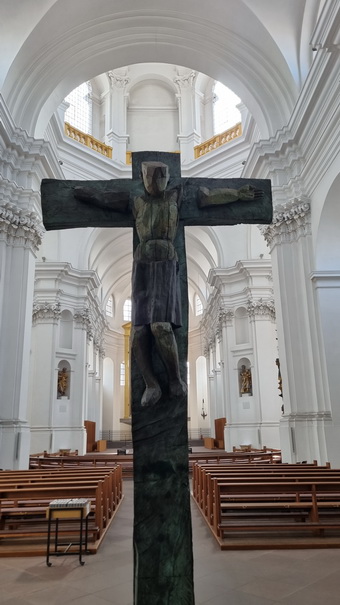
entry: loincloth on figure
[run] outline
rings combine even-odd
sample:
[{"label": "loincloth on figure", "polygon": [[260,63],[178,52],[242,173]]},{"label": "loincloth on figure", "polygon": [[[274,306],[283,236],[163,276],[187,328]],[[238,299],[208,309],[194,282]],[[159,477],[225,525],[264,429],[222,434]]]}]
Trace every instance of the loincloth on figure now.
[{"label": "loincloth on figure", "polygon": [[180,286],[179,275],[179,267],[177,259],[168,260],[152,261],[147,262],[134,259],[132,273],[132,325],[146,325],[157,322],[168,322],[172,324],[174,328],[182,326]]}]

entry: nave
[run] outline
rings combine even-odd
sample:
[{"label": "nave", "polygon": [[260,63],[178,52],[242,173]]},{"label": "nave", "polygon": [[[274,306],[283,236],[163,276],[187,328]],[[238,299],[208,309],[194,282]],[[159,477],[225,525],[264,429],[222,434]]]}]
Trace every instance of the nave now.
[{"label": "nave", "polygon": [[[196,605],[319,605],[325,601],[333,605],[339,604],[340,578],[340,549],[225,551],[220,551],[195,504],[192,502],[192,508]],[[86,558],[84,567],[80,566],[77,557],[59,557],[54,559],[51,567],[47,567],[45,557],[28,557],[0,558],[0,580],[1,586],[0,603],[8,605],[108,605],[132,605],[133,577],[132,527],[133,507],[133,483],[131,479],[124,479],[124,500],[97,554]]]}]

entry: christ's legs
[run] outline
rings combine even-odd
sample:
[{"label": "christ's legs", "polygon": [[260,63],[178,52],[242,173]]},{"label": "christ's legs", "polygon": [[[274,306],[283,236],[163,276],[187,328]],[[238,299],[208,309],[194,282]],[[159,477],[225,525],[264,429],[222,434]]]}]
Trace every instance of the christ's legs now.
[{"label": "christ's legs", "polygon": [[178,353],[177,345],[171,324],[168,322],[157,322],[151,324],[151,329],[159,353],[167,370],[169,381],[169,391],[172,396],[181,396],[187,394],[187,387],[185,383],[181,378],[180,373]]},{"label": "christ's legs", "polygon": [[142,374],[146,387],[141,402],[141,406],[153,405],[157,403],[161,396],[161,390],[158,381],[153,372],[151,355],[152,337],[150,326],[147,325],[143,326],[133,326],[132,333],[131,346],[138,366]]}]

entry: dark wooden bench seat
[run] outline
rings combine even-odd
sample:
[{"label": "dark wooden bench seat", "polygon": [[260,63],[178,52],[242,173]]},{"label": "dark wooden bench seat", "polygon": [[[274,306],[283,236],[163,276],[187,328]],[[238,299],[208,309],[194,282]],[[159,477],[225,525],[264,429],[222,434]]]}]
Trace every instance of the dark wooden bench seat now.
[{"label": "dark wooden bench seat", "polygon": [[275,547],[280,547],[280,540],[293,539],[304,536],[303,543],[305,547],[317,540],[329,538],[333,545],[340,545],[340,469],[330,469],[329,463],[323,467],[312,464],[306,465],[280,465],[239,467],[236,471],[234,465],[195,465],[193,475],[193,496],[222,549],[231,543],[230,548],[246,547],[251,540],[261,548],[265,547],[270,548],[275,541]]},{"label": "dark wooden bench seat", "polygon": [[289,471],[283,469],[273,472],[271,470],[261,469],[242,470],[241,472],[237,473],[229,469],[223,469],[219,466],[212,469],[207,465],[194,470],[193,481],[193,495],[197,503],[204,512],[207,512],[209,504],[209,498],[211,499],[212,486],[211,482],[215,477],[225,482],[229,481],[240,482],[248,481],[253,482],[269,481],[273,482],[282,481],[286,479],[298,481],[312,479],[318,480],[340,481],[340,471],[327,468],[329,467],[319,468],[312,467],[308,470],[293,470]]},{"label": "dark wooden bench seat", "polygon": [[[78,467],[88,467],[92,466],[99,467],[103,466],[108,467],[118,464],[122,467],[122,473],[124,477],[133,477],[133,454],[127,454],[126,455],[114,454],[88,453],[82,456],[56,455],[57,456],[50,455],[30,456],[30,469],[44,469],[62,466],[63,468]],[[281,462],[279,451],[260,450],[252,452],[223,452],[225,451],[212,452],[192,453],[188,454],[189,470],[191,472],[194,464],[198,462],[205,463],[229,463],[237,466],[243,464],[256,463],[269,464]]]},{"label": "dark wooden bench seat", "polygon": [[[6,545],[10,546],[11,553],[20,554],[20,544],[27,543],[31,539],[36,543],[44,536],[46,548],[47,528],[46,512],[52,500],[63,498],[85,498],[91,502],[91,510],[89,516],[89,539],[96,549],[101,541],[122,499],[122,475],[121,468],[115,464],[110,467],[75,467],[66,469],[61,467],[23,471],[0,471],[0,556],[6,553]],[[60,521],[60,528],[61,534],[79,532],[79,524],[68,521],[63,528],[64,521]],[[18,551],[13,547],[13,543],[17,544]]]},{"label": "dark wooden bench seat", "polygon": [[[217,537],[223,536],[226,532],[239,530],[246,531],[260,531],[259,523],[250,518],[252,511],[262,512],[262,520],[261,531],[286,530],[297,530],[336,529],[340,530],[340,514],[336,520],[329,521],[323,514],[324,509],[339,511],[340,505],[340,481],[314,480],[304,481],[258,482],[221,483],[216,477],[213,481],[214,493],[210,522]],[[308,519],[303,518],[303,523],[287,523],[287,517],[282,517],[282,511],[288,511],[294,514],[298,511],[308,511]],[[266,499],[255,502],[251,499],[253,495],[263,496],[263,494],[271,496],[271,500]],[[275,510],[279,517],[275,524],[268,517],[268,512],[273,513]],[[232,523],[228,518],[228,512],[233,512],[234,516]],[[235,524],[235,512],[239,513],[240,521]],[[323,497],[322,506],[319,506],[319,496]],[[287,501],[287,497],[292,497],[291,501]],[[245,499],[249,494],[250,500]],[[285,499],[280,501],[281,496]],[[241,500],[237,500],[240,495]]]}]

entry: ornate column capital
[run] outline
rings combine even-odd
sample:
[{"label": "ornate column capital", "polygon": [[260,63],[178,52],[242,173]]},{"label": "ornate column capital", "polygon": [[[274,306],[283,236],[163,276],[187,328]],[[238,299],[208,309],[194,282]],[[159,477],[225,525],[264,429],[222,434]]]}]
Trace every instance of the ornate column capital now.
[{"label": "ornate column capital", "polygon": [[234,318],[234,311],[230,309],[228,309],[224,307],[220,307],[218,315],[218,321],[221,326],[221,327],[230,326],[231,326]]},{"label": "ornate column capital", "polygon": [[173,80],[180,90],[183,88],[191,88],[193,85],[197,76],[197,72],[193,70],[189,72],[190,73],[180,75],[178,74]]},{"label": "ornate column capital", "polygon": [[0,239],[6,240],[6,243],[12,245],[20,245],[29,248],[34,252],[38,249],[41,243],[42,236],[45,230],[41,222],[36,213],[22,209],[10,203],[6,203],[0,207]]},{"label": "ornate column capital", "polygon": [[273,299],[264,300],[261,298],[257,300],[249,300],[247,305],[247,309],[249,317],[251,321],[255,321],[255,317],[260,317],[264,319],[269,319],[275,322],[275,304]]},{"label": "ornate column capital", "polygon": [[32,318],[33,326],[40,322],[50,323],[54,321],[59,321],[61,314],[61,306],[59,301],[54,303],[48,302],[41,302],[33,301],[33,309]]},{"label": "ornate column capital", "polygon": [[310,201],[296,198],[284,205],[280,205],[275,207],[272,225],[259,227],[261,232],[270,248],[273,249],[275,245],[294,242],[298,240],[302,237],[311,234],[311,212]]},{"label": "ornate column capital", "polygon": [[103,342],[103,335],[105,330],[108,326],[103,313],[94,305],[90,305],[76,310],[73,317],[75,321],[81,329],[86,330],[88,339],[93,341],[95,349],[100,352],[103,348],[102,344]]},{"label": "ornate column capital", "polygon": [[130,78],[126,75],[121,75],[112,70],[108,72],[107,73],[108,77],[110,81],[110,84],[111,88],[118,88],[122,89],[126,87],[129,83],[130,82]]},{"label": "ornate column capital", "polygon": [[89,307],[85,307],[77,310],[74,314],[74,320],[80,327],[82,329],[86,331],[88,339],[90,340],[94,337],[94,332],[92,316]]},{"label": "ornate column capital", "polygon": [[106,355],[106,352],[104,346],[104,342],[102,342],[99,347],[99,355],[101,359],[104,359]]}]

